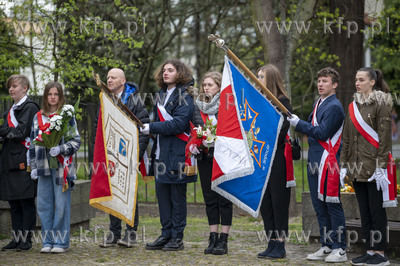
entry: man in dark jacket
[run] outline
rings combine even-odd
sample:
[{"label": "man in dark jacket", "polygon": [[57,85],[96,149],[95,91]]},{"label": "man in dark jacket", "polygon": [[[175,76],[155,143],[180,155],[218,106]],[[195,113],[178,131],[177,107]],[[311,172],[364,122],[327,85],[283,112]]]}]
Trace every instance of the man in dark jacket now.
[{"label": "man in dark jacket", "polygon": [[152,166],[150,172],[153,170],[156,182],[156,193],[158,200],[162,233],[160,237],[152,243],[146,244],[146,249],[151,250],[155,250],[174,251],[183,249],[183,232],[186,225],[186,195],[187,183],[197,181],[197,175],[187,175],[184,173],[185,163],[185,148],[187,141],[187,137],[184,133],[189,131],[189,123],[193,115],[193,97],[187,92],[194,84],[191,72],[187,66],[178,60],[168,60],[158,69],[154,75],[157,83],[161,88],[159,92],[159,98],[154,110],[155,118],[155,122],[145,125],[144,129],[139,129],[146,134],[157,134],[152,150]]},{"label": "man in dark jacket", "polygon": [[[309,147],[307,172],[311,198],[315,212],[316,212],[319,225],[321,248],[317,251],[307,256],[307,260],[331,262],[343,262],[347,260],[346,250],[345,231],[345,218],[343,209],[339,197],[339,174],[337,170],[335,175],[327,168],[333,167],[338,164],[341,146],[341,142],[340,137],[345,116],[342,105],[336,96],[336,90],[340,81],[339,73],[331,67],[322,69],[317,73],[318,79],[318,90],[321,97],[314,104],[314,108],[307,121],[300,120],[296,115],[292,115],[288,120],[295,130],[308,136]],[[332,191],[337,192],[334,196]],[[331,173],[332,178],[328,178]]]},{"label": "man in dark jacket", "polygon": [[[133,98],[139,96],[139,90],[138,85],[132,82],[126,82],[124,70],[113,68],[108,72],[107,79],[107,84],[109,88],[128,108],[142,123],[146,123],[150,122],[148,113],[143,103],[137,98]],[[138,203],[136,200],[136,208],[134,222],[134,226],[126,225],[125,235],[121,240],[121,220],[113,215],[109,215],[110,219],[110,233],[107,237],[104,242],[99,245],[102,247],[110,247],[118,245],[128,247],[132,247],[133,244],[136,244],[136,234],[139,220],[138,213]],[[139,162],[140,162],[146,150],[149,140],[149,136],[139,132]],[[96,129],[97,127],[97,119],[96,121]]]},{"label": "man in dark jacket", "polygon": [[0,199],[8,201],[10,207],[13,235],[12,241],[7,245],[2,248],[2,250],[9,250],[13,249],[22,250],[29,250],[32,246],[31,242],[32,232],[36,224],[36,213],[35,200],[37,183],[30,178],[30,174],[27,170],[29,164],[29,160],[27,152],[30,144],[29,138],[34,115],[39,111],[38,105],[29,99],[26,94],[29,88],[29,81],[27,77],[23,75],[12,75],[7,81],[7,86],[10,95],[14,102],[13,106],[4,116],[4,124],[0,126],[0,139],[3,143],[0,155],[0,164],[1,168],[0,173]]}]

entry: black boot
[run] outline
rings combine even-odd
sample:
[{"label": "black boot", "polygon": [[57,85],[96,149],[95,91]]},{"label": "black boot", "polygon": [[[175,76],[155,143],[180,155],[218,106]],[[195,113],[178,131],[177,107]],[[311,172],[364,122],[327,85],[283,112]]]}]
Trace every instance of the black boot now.
[{"label": "black boot", "polygon": [[214,249],[213,248],[212,254],[216,255],[220,255],[227,254],[228,252],[228,248],[227,244],[228,240],[228,235],[229,234],[221,233],[219,237],[218,241]]},{"label": "black boot", "polygon": [[258,258],[265,258],[263,259],[267,258],[267,257],[272,251],[275,247],[277,241],[272,239],[268,242],[268,246],[267,249],[263,252],[258,254]]},{"label": "black boot", "polygon": [[2,251],[11,250],[16,250],[17,248],[20,244],[20,242],[15,241],[14,237],[6,246],[2,247],[1,251],[2,249]]},{"label": "black boot", "polygon": [[133,230],[129,229],[126,229],[125,231],[125,235],[122,239],[118,240],[117,244],[120,246],[122,246],[130,248],[134,246],[137,242],[136,238],[137,232]]},{"label": "black boot", "polygon": [[212,254],[213,250],[217,243],[218,239],[218,233],[216,232],[211,232],[209,238],[209,243],[208,247],[204,250],[204,254]]},{"label": "black boot", "polygon": [[267,258],[274,259],[278,259],[285,258],[286,256],[285,246],[285,242],[281,241],[276,241],[275,248],[268,254]]}]

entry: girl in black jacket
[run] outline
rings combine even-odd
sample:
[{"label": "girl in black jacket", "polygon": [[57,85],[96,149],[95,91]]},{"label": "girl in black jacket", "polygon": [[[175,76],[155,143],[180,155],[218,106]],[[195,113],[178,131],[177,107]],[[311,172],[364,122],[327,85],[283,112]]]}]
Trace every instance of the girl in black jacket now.
[{"label": "girl in black jacket", "polygon": [[[284,155],[285,145],[285,140],[290,124],[286,119],[287,115],[284,115],[284,121],[279,134],[277,148],[267,188],[264,195],[260,209],[264,224],[266,235],[270,238],[267,249],[263,252],[258,254],[258,258],[263,258],[278,259],[286,256],[284,241],[288,233],[288,219],[291,187],[287,187],[286,170],[286,160]],[[292,112],[291,105],[285,90],[281,76],[278,69],[272,65],[268,65],[261,67],[258,71],[258,78],[290,112]]]},{"label": "girl in black jacket", "polygon": [[29,136],[34,115],[39,111],[39,106],[27,97],[27,92],[29,88],[29,81],[27,77],[23,75],[12,75],[7,81],[7,86],[10,95],[14,102],[13,106],[4,116],[4,124],[0,126],[0,138],[3,143],[0,155],[0,163],[1,167],[0,178],[0,200],[7,200],[10,206],[12,225],[12,229],[16,236],[27,236],[26,240],[13,238],[11,242],[2,248],[2,250],[10,250],[14,249],[25,250],[29,250],[32,246],[31,241],[32,233],[36,224],[36,209],[35,205],[36,189],[37,182],[30,179],[30,173],[27,172],[29,159],[27,153],[29,146]]}]

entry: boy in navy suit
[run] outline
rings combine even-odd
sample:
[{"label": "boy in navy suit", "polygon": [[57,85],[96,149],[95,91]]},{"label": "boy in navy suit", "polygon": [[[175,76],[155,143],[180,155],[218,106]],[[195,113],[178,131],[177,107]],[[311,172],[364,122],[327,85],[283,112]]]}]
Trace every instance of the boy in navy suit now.
[{"label": "boy in navy suit", "polygon": [[341,134],[345,115],[342,105],[336,96],[336,88],[338,87],[340,80],[338,72],[331,67],[327,67],[318,71],[318,90],[320,97],[314,105],[313,110],[307,121],[300,120],[296,115],[292,115],[288,120],[295,130],[308,136],[309,147],[307,172],[311,198],[318,220],[320,232],[320,239],[322,246],[317,252],[308,255],[306,259],[313,260],[324,260],[327,262],[342,262],[347,260],[346,252],[345,233],[345,218],[342,205],[339,199],[340,184],[339,183],[339,171],[338,164],[341,146]]}]

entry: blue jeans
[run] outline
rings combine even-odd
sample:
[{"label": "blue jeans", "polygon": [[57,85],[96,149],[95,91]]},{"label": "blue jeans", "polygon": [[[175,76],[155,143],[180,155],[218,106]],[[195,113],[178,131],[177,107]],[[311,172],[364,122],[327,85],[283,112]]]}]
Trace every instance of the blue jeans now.
[{"label": "blue jeans", "polygon": [[321,201],[318,197],[318,174],[311,174],[308,168],[308,179],[311,198],[313,206],[317,216],[319,226],[320,234],[320,241],[322,246],[326,246],[332,249],[342,248],[344,251],[346,247],[345,217],[341,202],[339,203],[332,203]]},{"label": "blue jeans", "polygon": [[37,206],[37,210],[41,221],[43,247],[51,247],[68,248],[70,241],[70,223],[71,201],[71,191],[70,187],[67,191],[62,192],[62,185],[56,184],[56,170],[51,168],[51,175],[47,176],[40,176],[38,179]]}]

